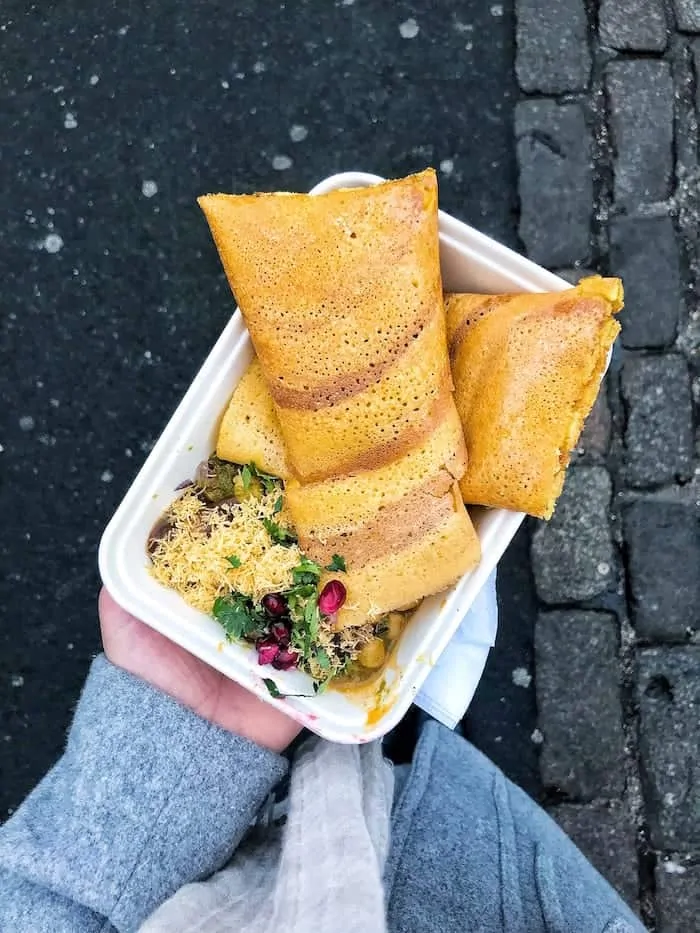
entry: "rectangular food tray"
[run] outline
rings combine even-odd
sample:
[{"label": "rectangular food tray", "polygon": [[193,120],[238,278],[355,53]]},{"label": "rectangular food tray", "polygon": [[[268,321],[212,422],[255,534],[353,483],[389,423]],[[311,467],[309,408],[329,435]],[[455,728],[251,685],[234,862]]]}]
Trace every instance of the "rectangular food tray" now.
[{"label": "rectangular food tray", "polygon": [[[99,567],[103,581],[117,601],[138,618],[271,704],[282,704],[288,713],[312,731],[334,742],[361,743],[383,736],[400,721],[521,524],[524,515],[504,510],[477,508],[470,510],[482,545],[482,563],[448,591],[423,601],[405,630],[376,691],[346,694],[332,689],[319,696],[273,700],[262,680],[272,676],[282,693],[312,693],[310,679],[299,671],[279,672],[258,666],[254,649],[225,642],[221,628],[212,618],[189,607],[175,592],[161,586],[149,573],[145,545],[151,527],[177,495],[176,485],[193,474],[198,464],[212,453],[221,414],[254,353],[240,311],[236,310],[151,452],[102,536],[99,552]],[[440,211],[440,260],[445,291],[488,293],[556,291],[569,287],[568,283],[451,216]],[[374,175],[349,171],[329,177],[311,190],[314,195],[337,189],[371,185],[384,180]],[[478,653],[482,669],[490,646],[484,644]]]}]

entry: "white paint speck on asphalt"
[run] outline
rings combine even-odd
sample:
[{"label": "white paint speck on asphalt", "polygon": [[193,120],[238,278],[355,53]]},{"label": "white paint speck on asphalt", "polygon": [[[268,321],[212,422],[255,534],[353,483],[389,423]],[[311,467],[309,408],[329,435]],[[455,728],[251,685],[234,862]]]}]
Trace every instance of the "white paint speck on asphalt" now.
[{"label": "white paint speck on asphalt", "polygon": [[73,129],[77,128],[78,124],[77,118],[75,116],[72,112],[66,112],[64,116],[64,127],[67,129]]},{"label": "white paint speck on asphalt", "polygon": [[158,191],[158,187],[155,181],[151,180],[143,180],[141,188],[142,193],[146,198],[150,198],[156,195]]},{"label": "white paint speck on asphalt", "polygon": [[19,422],[19,426],[21,430],[25,432],[29,432],[33,430],[35,426],[35,422],[34,418],[30,415],[25,415],[20,417]]},{"label": "white paint speck on asphalt", "polygon": [[440,172],[446,176],[451,175],[454,169],[454,163],[452,159],[445,159],[440,162],[439,166]]},{"label": "white paint speck on asphalt", "polygon": [[55,233],[49,233],[45,238],[45,239],[38,244],[40,249],[44,249],[47,253],[54,254],[58,253],[62,249],[64,242],[61,236]]},{"label": "white paint speck on asphalt", "polygon": [[527,689],[530,685],[532,681],[532,675],[523,667],[518,667],[512,671],[512,681],[514,685]]},{"label": "white paint speck on asphalt", "polygon": [[272,160],[272,166],[274,170],[281,171],[286,170],[292,167],[294,161],[289,156],[283,155],[275,155]]},{"label": "white paint speck on asphalt", "polygon": [[109,469],[105,469],[102,473],[100,478],[102,482],[107,483],[111,483],[114,478],[114,474]]},{"label": "white paint speck on asphalt", "polygon": [[293,124],[289,131],[290,140],[295,143],[304,141],[308,135],[308,130],[305,126],[298,124]]},{"label": "white paint speck on asphalt", "polygon": [[407,39],[414,39],[419,33],[420,29],[415,19],[410,17],[399,25],[399,31],[402,38]]}]

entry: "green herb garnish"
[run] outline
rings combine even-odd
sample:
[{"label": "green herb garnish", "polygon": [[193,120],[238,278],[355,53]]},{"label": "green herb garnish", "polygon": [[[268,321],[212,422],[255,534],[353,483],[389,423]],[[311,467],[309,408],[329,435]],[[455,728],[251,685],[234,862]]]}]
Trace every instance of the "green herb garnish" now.
[{"label": "green herb garnish", "polygon": [[263,682],[271,696],[276,699],[281,699],[285,697],[280,691],[275,682],[271,679],[265,678]]},{"label": "green herb garnish", "polygon": [[332,572],[337,571],[343,572],[347,572],[346,562],[344,558],[338,554],[334,554],[331,561],[325,568],[327,570]]},{"label": "green herb garnish", "polygon": [[250,487],[253,475],[253,473],[249,465],[244,465],[241,471],[241,477],[244,489],[247,491]]},{"label": "green herb garnish", "polygon": [[296,536],[269,518],[263,518],[262,522],[273,542],[285,546],[289,546],[297,543]]},{"label": "green herb garnish", "polygon": [[238,556],[234,555],[226,556],[226,560],[228,561],[232,568],[237,569],[242,566],[242,561]]},{"label": "green herb garnish", "polygon": [[283,506],[283,497],[279,496],[275,502],[273,508],[273,514],[278,514],[282,510]]},{"label": "green herb garnish", "polygon": [[302,697],[311,698],[319,692],[314,684],[314,694],[312,695],[300,693],[294,694],[285,694],[281,692],[275,682],[269,678],[264,678],[263,682],[269,693],[274,699],[285,699],[289,697]]},{"label": "green herb garnish", "polygon": [[292,571],[294,584],[317,584],[321,575],[322,569],[319,564],[303,556],[300,562]]},{"label": "green herb garnish", "polygon": [[264,632],[267,622],[265,614],[261,608],[255,606],[252,600],[242,594],[234,592],[229,595],[215,599],[212,614],[221,625],[226,635],[227,640],[231,641],[254,637]]},{"label": "green herb garnish", "polygon": [[244,470],[247,470],[250,476],[257,478],[260,482],[265,493],[270,493],[281,486],[281,482],[280,478],[263,472],[257,469],[254,463],[251,462],[244,467]]}]

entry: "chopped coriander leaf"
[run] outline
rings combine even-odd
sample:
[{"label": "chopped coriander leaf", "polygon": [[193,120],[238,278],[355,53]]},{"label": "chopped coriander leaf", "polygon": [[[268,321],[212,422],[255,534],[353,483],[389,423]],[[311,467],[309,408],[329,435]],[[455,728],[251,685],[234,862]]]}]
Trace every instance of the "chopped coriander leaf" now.
[{"label": "chopped coriander leaf", "polygon": [[320,668],[325,671],[330,670],[330,659],[325,649],[319,648],[316,653],[316,659]]},{"label": "chopped coriander leaf", "polygon": [[263,518],[262,522],[273,542],[281,545],[288,546],[297,543],[297,539],[295,535],[283,528],[277,523],[267,518]]},{"label": "chopped coriander leaf", "polygon": [[284,696],[279,689],[273,680],[268,678],[264,678],[263,682],[271,696],[276,699],[280,699]]},{"label": "chopped coriander leaf", "polygon": [[[269,693],[274,699],[284,699],[290,697],[304,697],[311,698],[313,695],[298,693],[300,694],[283,694],[272,679],[264,677],[263,682]],[[314,694],[318,693],[316,686],[314,683]]]},{"label": "chopped coriander leaf", "polygon": [[251,599],[239,593],[235,592],[228,596],[216,598],[211,614],[221,625],[229,641],[238,640],[251,637],[264,631],[266,622],[264,613],[254,605]]},{"label": "chopped coriander leaf", "polygon": [[244,489],[248,490],[250,486],[253,474],[249,465],[244,465],[241,471],[241,476],[243,484]]},{"label": "chopped coriander leaf", "polygon": [[330,563],[326,567],[325,569],[331,572],[338,571],[343,572],[347,572],[346,562],[344,558],[338,554],[334,554]]},{"label": "chopped coriander leaf", "polygon": [[304,621],[308,627],[308,633],[311,640],[315,641],[318,635],[318,628],[320,620],[320,615],[316,598],[309,598],[304,609]]},{"label": "chopped coriander leaf", "polygon": [[275,490],[278,486],[278,482],[277,478],[267,474],[258,473],[258,477],[262,484],[265,493],[269,494]]},{"label": "chopped coriander leaf", "polygon": [[278,514],[282,510],[283,506],[283,497],[279,496],[277,500],[275,501],[273,509],[273,514]]},{"label": "chopped coriander leaf", "polygon": [[281,486],[281,480],[277,477],[258,470],[254,463],[251,463],[246,466],[251,475],[259,480],[262,485],[263,489],[266,494],[270,493]]},{"label": "chopped coriander leaf", "polygon": [[237,569],[242,566],[242,561],[238,556],[234,555],[226,556],[226,560],[228,561],[232,568]]},{"label": "chopped coriander leaf", "polygon": [[300,562],[292,571],[294,584],[316,584],[319,580],[321,575],[322,569],[319,564],[303,556]]}]

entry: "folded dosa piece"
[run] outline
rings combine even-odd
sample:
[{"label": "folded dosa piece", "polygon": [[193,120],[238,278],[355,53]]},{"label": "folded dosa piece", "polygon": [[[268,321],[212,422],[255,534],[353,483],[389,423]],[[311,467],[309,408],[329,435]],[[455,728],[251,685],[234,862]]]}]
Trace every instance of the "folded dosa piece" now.
[{"label": "folded dosa piece", "polygon": [[243,196],[211,195],[198,199],[208,220],[229,281],[237,297],[275,405],[293,479],[287,482],[287,502],[303,551],[322,560],[336,552],[346,558],[347,602],[337,617],[339,626],[360,624],[446,588],[480,560],[479,541],[455,484],[464,471],[466,451],[452,392],[438,252],[436,178],[431,170],[401,180],[317,196],[294,194]]},{"label": "folded dosa piece", "polygon": [[445,348],[445,328],[438,252],[436,179],[433,170],[373,187],[339,190],[315,197],[303,194],[210,195],[200,198],[230,283],[238,299],[278,412],[291,470],[304,483],[385,464],[425,440],[453,402],[449,362]]},{"label": "folded dosa piece", "polygon": [[460,486],[465,502],[526,512],[541,518],[550,518],[562,488],[570,456],[597,395],[610,348],[621,327],[612,315],[622,307],[623,293],[621,280],[596,276],[583,279],[577,287],[554,293],[498,295],[454,294],[446,299],[449,347],[458,408],[470,457]]},{"label": "folded dosa piece", "polygon": [[462,430],[457,411],[451,408],[426,442],[395,461],[371,471],[304,485],[293,479],[286,484],[287,503],[304,553],[325,566],[335,553],[345,557],[349,573],[343,578],[348,590],[348,600],[337,616],[339,626],[359,625],[392,609],[406,609],[423,597],[443,589],[480,561],[480,543],[463,503],[456,479],[464,470],[465,458]]},{"label": "folded dosa piece", "polygon": [[254,358],[233,393],[220,425],[216,449],[219,458],[237,463],[252,463],[261,471],[286,479],[289,475],[285,448],[276,412],[258,360]]}]

